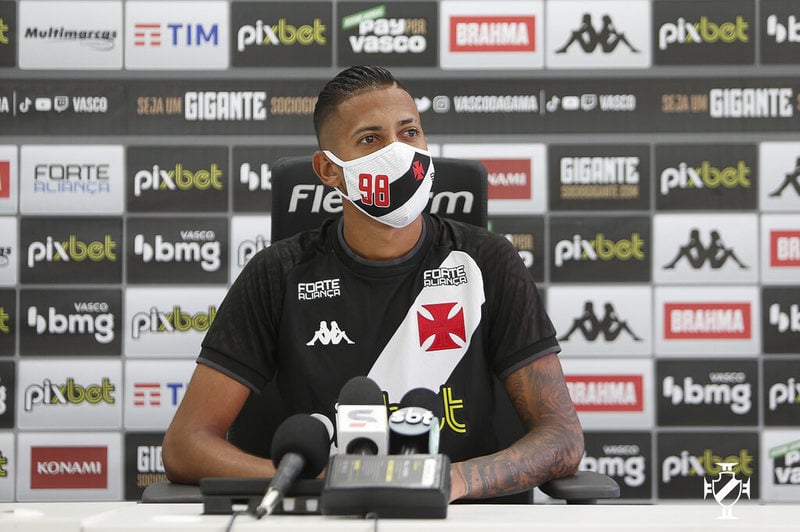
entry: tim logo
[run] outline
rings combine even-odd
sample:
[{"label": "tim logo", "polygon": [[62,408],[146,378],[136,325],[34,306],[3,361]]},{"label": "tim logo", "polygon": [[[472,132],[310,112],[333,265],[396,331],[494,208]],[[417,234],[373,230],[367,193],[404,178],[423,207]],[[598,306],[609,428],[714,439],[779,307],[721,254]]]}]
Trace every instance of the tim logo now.
[{"label": "tim logo", "polygon": [[163,385],[169,390],[167,394],[162,393],[162,385],[158,382],[142,382],[133,384],[133,407],[159,407],[163,405],[177,406],[182,396],[181,392],[185,389],[184,383],[174,382],[168,382]]},{"label": "tim logo", "polygon": [[107,489],[107,447],[31,447],[31,489]]},{"label": "tim logo", "polygon": [[10,198],[10,161],[0,161],[0,198]]},{"label": "tim logo", "polygon": [[700,232],[696,229],[692,229],[690,233],[689,240],[684,246],[681,246],[674,259],[663,267],[665,269],[674,269],[678,262],[683,258],[693,269],[700,269],[703,265],[708,264],[711,269],[721,269],[729,259],[733,261],[738,265],[740,269],[748,269],[748,266],[743,263],[736,255],[733,249],[725,246],[718,230],[711,230],[708,245],[704,245],[700,238]]},{"label": "tim logo", "polygon": [[800,266],[800,231],[771,231],[770,236],[770,267],[796,267]]},{"label": "tim logo", "polygon": [[[800,157],[798,157],[795,164],[795,168],[791,170],[785,175],[784,179],[777,189],[769,193],[769,197],[780,197],[786,188],[792,187],[797,195],[800,195]],[[0,163],[0,176],[2,176],[2,163]],[[0,190],[0,197],[2,196],[2,192]]]},{"label": "tim logo", "polygon": [[604,312],[602,318],[599,318],[595,312],[593,302],[586,300],[583,313],[573,321],[573,325],[562,337],[558,338],[561,341],[568,341],[570,336],[579,330],[587,341],[595,341],[602,335],[603,339],[607,341],[614,341],[623,332],[627,333],[635,341],[640,342],[644,340],[637,336],[628,325],[627,321],[620,319],[617,315],[612,303],[608,302],[604,305]]},{"label": "tim logo", "polygon": [[609,15],[604,15],[599,30],[594,27],[591,14],[585,13],[582,18],[580,26],[572,32],[570,39],[560,48],[556,50],[556,54],[564,54],[574,45],[580,48],[586,53],[591,53],[600,48],[603,53],[611,53],[621,44],[625,45],[632,53],[641,53],[628,40],[625,35],[617,30]]},{"label": "tim logo", "polygon": [[690,339],[723,340],[751,339],[751,307],[749,302],[741,303],[667,303],[664,307],[664,331],[665,339],[670,340]]},{"label": "tim logo", "polygon": [[500,16],[456,16],[450,18],[450,52],[535,52],[535,16]]},{"label": "tim logo", "polygon": [[145,22],[134,24],[134,47],[140,47],[159,48],[163,46],[169,46],[173,48],[182,47],[197,47],[209,45],[216,47],[219,43],[219,32],[217,23],[206,27],[201,24],[181,23],[158,23]]},{"label": "tim logo", "polygon": [[717,478],[709,482],[705,477],[704,480],[704,500],[710,493],[722,509],[722,514],[720,518],[733,519],[732,508],[738,501],[742,495],[746,495],[749,500],[750,496],[750,477],[747,477],[746,481],[736,478],[736,474],[733,470],[734,466],[739,465],[735,462],[723,462],[717,464],[721,469]]},{"label": "tim logo", "polygon": [[466,336],[464,312],[463,308],[457,308],[457,303],[439,303],[422,305],[422,310],[417,312],[417,319],[420,345],[426,352],[461,348],[466,345]]}]

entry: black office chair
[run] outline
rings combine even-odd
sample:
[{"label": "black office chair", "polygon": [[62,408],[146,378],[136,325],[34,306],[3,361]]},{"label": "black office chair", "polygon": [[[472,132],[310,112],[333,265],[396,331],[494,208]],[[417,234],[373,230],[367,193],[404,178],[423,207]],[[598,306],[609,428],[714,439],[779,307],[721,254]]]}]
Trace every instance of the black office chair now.
[{"label": "black office chair", "polygon": [[[341,202],[337,192],[321,184],[313,170],[310,156],[280,158],[272,167],[271,238],[273,242],[293,235],[300,231],[317,227],[327,218],[340,216]],[[435,176],[428,212],[483,227],[487,225],[488,188],[486,167],[480,161],[445,158],[434,158]],[[241,449],[259,456],[269,457],[272,435],[283,420],[292,413],[285,408],[274,381],[257,394],[251,394],[227,435],[227,439]],[[619,496],[619,485],[608,476],[593,472],[583,471],[571,477],[553,480],[540,486],[540,490],[551,497],[573,503],[592,503],[599,499],[615,498]],[[495,381],[495,423],[500,443],[504,448],[522,435],[523,428],[500,382]],[[141,502],[198,502],[199,488],[159,483],[145,489]],[[492,502],[533,503],[531,491]]]}]

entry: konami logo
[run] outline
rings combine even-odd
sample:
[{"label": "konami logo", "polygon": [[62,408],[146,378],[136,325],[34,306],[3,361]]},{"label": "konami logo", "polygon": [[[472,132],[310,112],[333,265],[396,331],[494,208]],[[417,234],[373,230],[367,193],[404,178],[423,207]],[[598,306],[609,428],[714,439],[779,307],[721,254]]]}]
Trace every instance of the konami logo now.
[{"label": "konami logo", "polygon": [[99,447],[31,447],[31,489],[107,489],[107,446]]},{"label": "konami logo", "polygon": [[531,159],[481,159],[488,171],[488,199],[531,199]]},{"label": "konami logo", "polygon": [[643,412],[644,408],[643,387],[643,375],[566,375],[565,380],[577,412]]},{"label": "konami logo", "polygon": [[722,303],[664,303],[664,333],[665,339],[700,339],[704,340],[721,339],[750,339],[752,326],[751,313],[751,302],[724,302]]},{"label": "konami logo", "polygon": [[454,16],[450,18],[450,51],[455,52],[531,52],[535,51],[535,16],[515,16],[507,15],[491,16]]},{"label": "konami logo", "polygon": [[770,267],[796,267],[800,266],[800,231],[770,231]]}]

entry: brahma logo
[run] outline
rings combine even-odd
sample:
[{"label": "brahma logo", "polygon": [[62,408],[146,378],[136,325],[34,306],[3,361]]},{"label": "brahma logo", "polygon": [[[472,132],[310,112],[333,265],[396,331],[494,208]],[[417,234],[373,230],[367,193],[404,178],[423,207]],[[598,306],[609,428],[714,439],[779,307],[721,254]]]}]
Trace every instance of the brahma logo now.
[{"label": "brahma logo", "polygon": [[10,197],[10,161],[0,161],[0,199],[6,198]]},{"label": "brahma logo", "polygon": [[644,412],[643,375],[566,375],[566,383],[573,402],[578,412]]},{"label": "brahma logo", "polygon": [[106,489],[108,484],[107,473],[107,447],[57,447],[31,447],[31,489]]},{"label": "brahma logo", "polygon": [[422,309],[417,312],[417,319],[420,345],[426,352],[462,348],[466,343],[466,337],[464,309],[454,302],[421,305]]},{"label": "brahma logo", "polygon": [[770,231],[770,267],[796,267],[800,266],[800,231]]},{"label": "brahma logo", "polygon": [[535,51],[535,16],[513,16],[507,15],[487,16],[454,16],[450,18],[450,51],[455,52],[531,52]]},{"label": "brahma logo", "polygon": [[488,199],[531,199],[531,159],[481,159],[488,171]]},{"label": "brahma logo", "polygon": [[665,303],[664,308],[664,333],[666,339],[701,339],[706,340],[719,339],[750,339],[752,326],[751,319],[751,305],[748,301],[740,303]]}]

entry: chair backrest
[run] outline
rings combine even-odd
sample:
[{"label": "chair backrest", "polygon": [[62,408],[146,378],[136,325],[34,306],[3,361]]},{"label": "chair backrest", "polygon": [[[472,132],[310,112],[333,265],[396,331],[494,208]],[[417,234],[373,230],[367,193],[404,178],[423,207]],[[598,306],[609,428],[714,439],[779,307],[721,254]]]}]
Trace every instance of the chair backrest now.
[{"label": "chair backrest", "polygon": [[[323,185],[312,169],[311,156],[294,156],[277,159],[271,171],[272,193],[271,217],[272,223],[271,241],[276,241],[308,229],[319,227],[324,219],[341,215],[341,199],[336,191]],[[446,217],[483,227],[487,226],[488,185],[486,168],[480,161],[448,158],[434,158],[435,176],[427,211]]]}]

